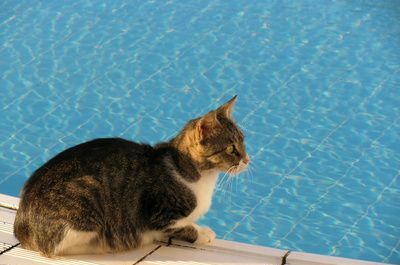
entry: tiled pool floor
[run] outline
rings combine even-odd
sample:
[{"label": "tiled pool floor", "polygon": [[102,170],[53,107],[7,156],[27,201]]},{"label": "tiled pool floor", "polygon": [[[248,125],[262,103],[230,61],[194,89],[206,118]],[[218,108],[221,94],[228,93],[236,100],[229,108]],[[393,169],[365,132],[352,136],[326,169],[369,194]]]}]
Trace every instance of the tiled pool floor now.
[{"label": "tiled pool floor", "polygon": [[68,265],[78,264],[87,265],[93,265],[97,264],[102,265],[132,265],[139,264],[144,265],[157,264],[162,265],[174,264],[187,265],[192,264],[197,265],[220,264],[229,265],[227,264],[280,265],[286,264],[299,265],[315,265],[319,264],[324,265],[334,264],[349,265],[364,265],[382,264],[349,259],[310,254],[250,245],[246,244],[222,240],[215,240],[212,244],[205,246],[195,246],[187,243],[176,241],[169,245],[165,243],[153,244],[131,251],[118,254],[92,255],[86,255],[63,257],[52,259],[41,256],[36,252],[23,249],[19,247],[18,241],[13,235],[13,224],[17,207],[19,202],[18,198],[0,194],[0,264],[21,265],[51,264]]}]

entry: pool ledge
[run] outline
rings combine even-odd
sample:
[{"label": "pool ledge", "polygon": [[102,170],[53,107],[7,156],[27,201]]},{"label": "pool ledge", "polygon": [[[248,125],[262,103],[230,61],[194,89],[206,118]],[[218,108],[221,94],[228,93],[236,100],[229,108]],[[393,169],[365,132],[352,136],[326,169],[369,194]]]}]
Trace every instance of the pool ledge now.
[{"label": "pool ledge", "polygon": [[278,265],[288,264],[293,265],[363,265],[384,264],[358,260],[342,258],[290,251],[246,244],[223,240],[216,240],[209,245],[201,246],[195,246],[186,242],[174,241],[169,245],[162,242],[150,245],[131,251],[118,254],[92,255],[86,255],[62,257],[51,259],[43,257],[36,252],[23,249],[18,246],[18,241],[13,235],[13,224],[17,207],[19,202],[18,198],[0,194],[0,264],[20,265],[52,264],[59,265],[75,264],[124,265],[141,264],[139,265],[160,264],[166,265],[173,264],[187,265],[192,264],[200,265],[215,264],[227,264]]}]

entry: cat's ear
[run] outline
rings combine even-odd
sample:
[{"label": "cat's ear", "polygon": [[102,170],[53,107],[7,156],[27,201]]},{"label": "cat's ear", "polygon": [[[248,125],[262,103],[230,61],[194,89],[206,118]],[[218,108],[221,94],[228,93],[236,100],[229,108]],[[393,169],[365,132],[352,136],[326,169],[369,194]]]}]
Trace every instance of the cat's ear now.
[{"label": "cat's ear", "polygon": [[224,104],[219,107],[216,111],[220,113],[229,118],[231,118],[232,113],[234,104],[236,102],[237,96],[236,94],[234,97]]},{"label": "cat's ear", "polygon": [[214,133],[216,128],[219,124],[217,117],[217,113],[216,111],[212,111],[203,116],[198,120],[196,125],[198,133],[200,140],[204,139],[213,134]]}]

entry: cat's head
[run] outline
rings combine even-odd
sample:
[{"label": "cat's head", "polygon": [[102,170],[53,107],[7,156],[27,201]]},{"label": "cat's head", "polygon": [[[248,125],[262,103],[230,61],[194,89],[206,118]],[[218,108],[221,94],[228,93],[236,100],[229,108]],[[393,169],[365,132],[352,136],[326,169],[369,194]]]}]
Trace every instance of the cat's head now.
[{"label": "cat's head", "polygon": [[181,133],[173,140],[179,142],[180,146],[197,164],[201,170],[216,169],[220,171],[232,173],[239,173],[247,167],[250,159],[246,152],[244,140],[244,135],[240,129],[232,118],[233,106],[236,100],[236,95],[231,100],[217,108],[202,116],[189,122]]}]

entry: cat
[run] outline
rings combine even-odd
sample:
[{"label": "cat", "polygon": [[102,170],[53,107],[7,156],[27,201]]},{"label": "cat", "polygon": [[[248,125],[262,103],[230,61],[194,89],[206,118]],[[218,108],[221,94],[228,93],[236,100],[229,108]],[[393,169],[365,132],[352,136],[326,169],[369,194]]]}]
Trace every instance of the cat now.
[{"label": "cat", "polygon": [[209,227],[200,227],[195,222],[210,209],[213,192],[219,172],[237,174],[246,169],[250,159],[246,152],[244,141],[244,135],[235,123],[231,116],[236,96],[224,104],[201,117],[189,121],[178,135],[170,140],[153,146],[137,143],[119,138],[100,138],[74,146],[58,154],[35,171],[23,187],[14,225],[14,233],[23,248],[39,251],[43,255],[49,257],[63,255],[113,253],[130,250],[155,241],[174,238],[197,244],[207,244],[217,236]]}]

